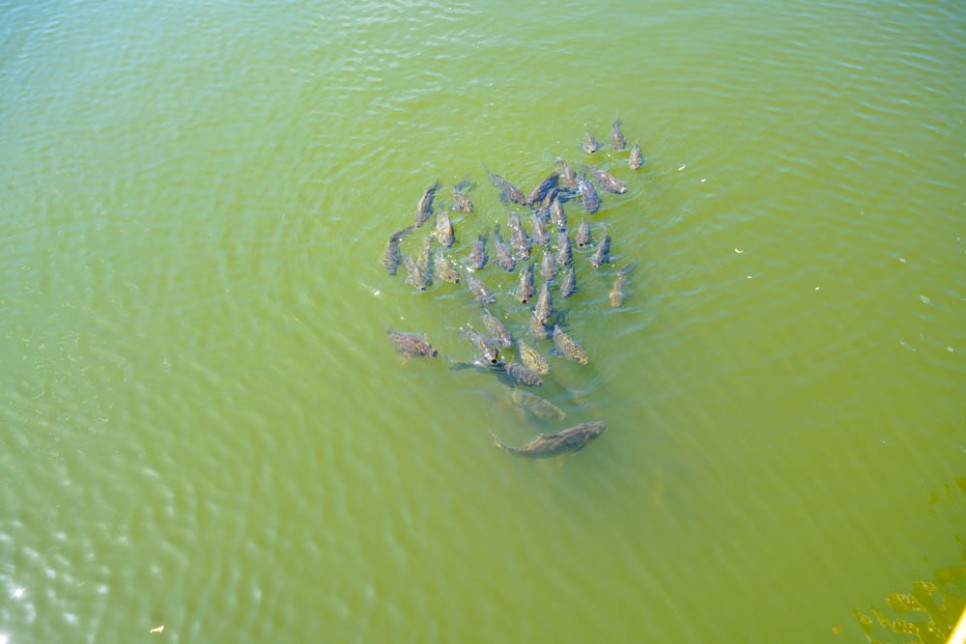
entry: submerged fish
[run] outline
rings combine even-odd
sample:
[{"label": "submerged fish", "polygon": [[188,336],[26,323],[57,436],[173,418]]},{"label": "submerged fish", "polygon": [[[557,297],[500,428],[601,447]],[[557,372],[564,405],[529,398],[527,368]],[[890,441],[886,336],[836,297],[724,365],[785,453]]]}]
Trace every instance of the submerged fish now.
[{"label": "submerged fish", "polygon": [[608,296],[610,306],[615,308],[619,307],[623,304],[625,297],[625,286],[628,275],[632,267],[625,267],[616,275],[611,289]]},{"label": "submerged fish", "polygon": [[557,163],[560,169],[560,185],[569,190],[572,190],[576,188],[577,176],[575,171],[567,162],[562,159],[558,159]]},{"label": "submerged fish", "polygon": [[484,306],[481,311],[483,322],[485,327],[493,339],[497,341],[499,345],[505,348],[509,348],[513,342],[512,336],[505,325]]},{"label": "submerged fish", "polygon": [[415,218],[415,226],[420,227],[428,220],[432,213],[432,208],[435,195],[441,186],[438,179],[434,184],[425,190],[418,203]]},{"label": "submerged fish", "polygon": [[532,224],[532,241],[538,245],[546,247],[549,242],[549,236],[546,227],[546,221],[535,211],[534,211],[531,218]]},{"label": "submerged fish", "polygon": [[420,253],[416,258],[416,264],[419,268],[427,277],[427,284],[431,282],[429,279],[432,273],[433,264],[432,259],[432,245],[435,238],[431,232],[424,238]]},{"label": "submerged fish", "polygon": [[528,368],[541,375],[546,375],[550,370],[549,362],[535,349],[525,342],[518,340],[517,343],[518,354],[521,362]]},{"label": "submerged fish", "polygon": [[600,187],[604,190],[613,194],[621,194],[625,193],[627,189],[625,184],[609,173],[601,169],[588,165],[588,169],[594,177]]},{"label": "submerged fish", "polygon": [[510,211],[508,214],[508,226],[511,231],[511,245],[516,258],[522,261],[528,260],[530,256],[531,245],[531,241],[525,230],[517,213]]},{"label": "submerged fish", "polygon": [[605,233],[603,238],[594,253],[589,260],[594,270],[598,270],[602,264],[611,263],[609,252],[610,248],[610,239],[609,234]]},{"label": "submerged fish", "polygon": [[553,254],[547,250],[544,251],[541,262],[541,277],[546,281],[550,281],[556,276],[556,263]]},{"label": "submerged fish", "polygon": [[471,328],[468,328],[461,331],[476,347],[482,357],[490,364],[495,365],[500,363],[501,359],[498,348],[491,338],[486,338]]},{"label": "submerged fish", "polygon": [[504,363],[503,369],[508,377],[512,380],[528,386],[538,387],[543,385],[543,379],[535,372],[522,365],[514,363]]},{"label": "submerged fish", "polygon": [[568,224],[567,217],[562,204],[559,199],[554,199],[550,206],[550,221],[561,231],[566,230]]},{"label": "submerged fish", "polygon": [[496,255],[496,263],[510,273],[515,269],[516,261],[511,252],[509,247],[503,239],[500,232],[500,225],[496,224],[494,228],[494,239],[493,243]]},{"label": "submerged fish", "polygon": [[586,219],[583,219],[575,234],[574,242],[578,248],[582,248],[592,243],[592,239],[590,226]]},{"label": "submerged fish", "polygon": [[449,248],[455,243],[455,233],[447,210],[440,210],[436,216],[436,238],[439,243],[445,247]]},{"label": "submerged fish", "polygon": [[546,340],[549,336],[545,323],[541,322],[541,321],[536,313],[531,316],[529,329],[535,340]]},{"label": "submerged fish", "polygon": [[431,343],[427,340],[427,336],[414,333],[398,331],[386,327],[386,332],[393,347],[407,359],[415,356],[436,357],[438,353]]},{"label": "submerged fish", "polygon": [[585,365],[590,363],[589,357],[582,347],[573,340],[570,336],[560,329],[559,325],[555,325],[553,332],[553,341],[555,346],[564,358]]},{"label": "submerged fish", "polygon": [[437,278],[449,283],[460,284],[460,276],[456,267],[448,258],[443,255],[441,251],[438,251],[434,262],[435,274]]},{"label": "submerged fish", "polygon": [[619,119],[616,119],[612,125],[611,132],[611,141],[614,148],[619,151],[623,151],[626,147],[626,141],[621,129],[621,124]]},{"label": "submerged fish", "polygon": [[453,208],[454,211],[464,213],[472,213],[474,210],[474,204],[463,192],[454,187],[452,190],[452,196],[454,201]]},{"label": "submerged fish", "polygon": [[412,257],[408,255],[403,258],[403,263],[409,275],[405,281],[421,291],[425,291],[430,283],[429,278],[425,272],[420,268]]},{"label": "submerged fish", "polygon": [[628,162],[629,167],[634,170],[639,169],[644,164],[645,160],[639,143],[635,143],[634,147],[632,148]]},{"label": "submerged fish", "polygon": [[592,183],[585,178],[580,178],[578,181],[578,190],[581,196],[582,202],[584,207],[588,213],[593,214],[598,213],[600,206],[600,199],[598,194]]},{"label": "submerged fish", "polygon": [[563,421],[566,415],[560,408],[547,400],[535,394],[516,388],[510,390],[511,400],[519,407],[533,416],[545,420]]},{"label": "submerged fish", "polygon": [[566,231],[558,233],[556,261],[559,265],[564,266],[571,264],[573,260],[572,248],[570,239]]},{"label": "submerged fish", "polygon": [[534,269],[532,263],[528,263],[526,268],[520,275],[519,283],[514,293],[515,298],[522,304],[527,304],[535,293],[534,280]]},{"label": "submerged fish", "polygon": [[599,143],[590,131],[588,130],[585,135],[583,142],[583,150],[588,153],[592,154],[597,152],[599,148]]},{"label": "submerged fish", "polygon": [[385,248],[382,263],[390,276],[396,275],[401,260],[400,247],[400,243],[404,236],[412,230],[414,226],[408,226],[390,235]]},{"label": "submerged fish", "polygon": [[548,176],[532,190],[528,197],[528,205],[533,206],[541,203],[549,192],[557,186],[561,176],[557,173],[553,173]]},{"label": "submerged fish", "polygon": [[501,192],[501,200],[506,201],[508,200],[523,206],[528,205],[527,197],[519,188],[502,177],[492,173],[484,165],[484,169],[494,184]]},{"label": "submerged fish", "polygon": [[490,289],[481,281],[470,274],[466,274],[466,282],[468,287],[478,301],[483,304],[486,304],[495,302],[495,297]]},{"label": "submerged fish", "polygon": [[570,265],[561,283],[559,291],[562,298],[567,299],[577,291],[575,270],[573,265]]},{"label": "submerged fish", "polygon": [[487,237],[486,233],[478,237],[473,243],[470,251],[466,259],[466,267],[473,271],[480,270],[487,264],[488,256],[485,248]]},{"label": "submerged fish", "polygon": [[552,298],[549,286],[549,282],[544,282],[540,290],[534,310],[534,317],[545,326],[548,322],[549,318],[553,312]]},{"label": "submerged fish", "polygon": [[527,443],[520,447],[512,447],[504,443],[497,438],[496,443],[501,449],[512,455],[533,458],[545,458],[579,451],[596,438],[604,431],[606,424],[602,421],[582,423],[554,434],[540,434]]}]

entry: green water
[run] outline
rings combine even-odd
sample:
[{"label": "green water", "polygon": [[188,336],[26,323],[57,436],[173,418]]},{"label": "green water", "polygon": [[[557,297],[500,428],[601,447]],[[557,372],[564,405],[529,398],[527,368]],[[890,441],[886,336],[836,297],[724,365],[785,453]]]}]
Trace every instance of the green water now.
[{"label": "green water", "polygon": [[[513,3],[0,3],[0,642],[533,641],[773,642],[866,641],[853,615],[959,561],[966,524],[966,10],[960,2],[608,3],[526,7]],[[636,174],[606,145],[596,161],[629,183],[627,195],[607,197],[594,222],[611,230],[615,265],[596,275],[577,254],[581,291],[566,305],[568,327],[592,357],[588,367],[553,359],[549,392],[575,422],[604,419],[608,430],[584,451],[562,462],[516,460],[494,448],[491,431],[516,444],[545,429],[520,418],[495,377],[449,369],[445,359],[401,361],[386,341],[385,326],[427,333],[445,357],[473,357],[458,328],[482,325],[467,289],[441,284],[421,294],[379,265],[387,235],[410,222],[421,191],[438,177],[446,187],[470,178],[478,212],[455,218],[461,257],[473,236],[506,218],[482,164],[529,189],[562,157],[581,163],[580,140],[588,126],[603,140],[617,115],[649,160]],[[494,310],[522,334],[526,319],[507,295],[516,280],[491,264],[482,273],[498,292]],[[625,306],[610,310],[606,294],[616,268],[636,261]],[[422,233],[403,242],[406,253],[417,251]]]}]

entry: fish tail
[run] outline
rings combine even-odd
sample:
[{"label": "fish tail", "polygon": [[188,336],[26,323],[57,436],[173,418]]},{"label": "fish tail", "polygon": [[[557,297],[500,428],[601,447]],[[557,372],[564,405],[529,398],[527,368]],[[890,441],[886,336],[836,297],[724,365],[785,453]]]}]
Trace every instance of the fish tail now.
[{"label": "fish tail", "polygon": [[514,448],[513,448],[502,441],[500,439],[491,429],[490,433],[494,440],[495,445],[503,451],[509,454],[515,454]]}]

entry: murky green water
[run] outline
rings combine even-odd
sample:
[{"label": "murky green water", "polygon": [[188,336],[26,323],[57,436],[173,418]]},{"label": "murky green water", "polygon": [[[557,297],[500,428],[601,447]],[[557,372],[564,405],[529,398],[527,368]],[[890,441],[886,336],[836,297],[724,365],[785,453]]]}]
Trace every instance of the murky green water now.
[{"label": "murky green water", "polygon": [[[745,2],[711,8],[702,3],[591,3],[529,8],[513,3],[60,3],[0,4],[0,592],[0,642],[20,642],[461,641],[864,642],[854,614],[960,560],[966,488],[966,10],[960,2]],[[616,263],[603,276],[584,269],[566,323],[593,358],[589,367],[554,360],[550,390],[572,421],[606,419],[604,436],[564,463],[516,460],[494,448],[491,432],[517,444],[541,430],[513,410],[496,378],[448,369],[446,359],[401,361],[386,341],[385,326],[427,332],[445,357],[472,358],[459,327],[482,324],[468,290],[444,284],[421,294],[379,266],[387,234],[411,221],[419,193],[438,176],[446,186],[470,178],[478,213],[456,217],[459,257],[475,234],[506,218],[481,164],[530,189],[560,156],[583,162],[578,146],[586,126],[603,138],[616,115],[649,159],[637,174],[605,148],[597,161],[629,183],[627,195],[607,198],[596,220],[610,226]],[[483,273],[499,293],[494,309],[522,333],[526,319],[507,296],[514,279],[490,265]],[[606,306],[610,275],[636,261],[625,306]],[[404,240],[405,252],[417,251],[421,235]]]}]

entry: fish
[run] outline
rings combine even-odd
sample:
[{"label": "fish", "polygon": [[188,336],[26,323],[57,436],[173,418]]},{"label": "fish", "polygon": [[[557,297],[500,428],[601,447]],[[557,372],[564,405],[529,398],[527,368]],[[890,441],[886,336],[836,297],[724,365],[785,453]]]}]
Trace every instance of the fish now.
[{"label": "fish", "polygon": [[543,380],[540,375],[522,365],[515,363],[504,363],[503,369],[508,377],[512,380],[528,386],[538,387],[544,385]]},{"label": "fish", "polygon": [[609,234],[605,233],[603,238],[590,259],[590,263],[594,270],[598,270],[602,264],[610,263],[610,257],[609,253],[610,249],[610,238]]},{"label": "fish", "polygon": [[535,211],[532,214],[532,239],[535,244],[546,247],[549,242],[549,236],[547,232],[545,220]]},{"label": "fish", "polygon": [[491,336],[501,346],[505,348],[512,346],[513,340],[511,334],[503,323],[486,308],[482,307],[481,312],[484,325]]},{"label": "fish", "polygon": [[455,265],[448,258],[443,255],[441,251],[437,251],[434,264],[435,270],[435,276],[440,280],[454,284],[460,284],[460,275]]},{"label": "fish", "polygon": [[558,185],[560,178],[559,173],[552,173],[540,182],[530,193],[528,197],[528,205],[534,206],[542,202],[548,193]]},{"label": "fish", "polygon": [[558,265],[565,266],[571,264],[573,260],[572,246],[569,236],[566,231],[558,233],[556,261]]},{"label": "fish", "polygon": [[412,257],[408,255],[403,258],[403,263],[409,274],[405,282],[410,284],[420,291],[425,291],[429,285],[429,279],[425,272],[420,268]]},{"label": "fish", "polygon": [[486,264],[488,260],[488,255],[485,246],[486,246],[487,234],[482,234],[473,243],[471,249],[466,258],[466,267],[472,271],[481,270]]},{"label": "fish", "polygon": [[468,287],[478,301],[483,304],[487,304],[495,302],[495,297],[490,289],[484,283],[473,276],[474,275],[466,274],[466,282]]},{"label": "fish", "polygon": [[508,226],[511,231],[511,246],[516,258],[522,261],[528,260],[530,256],[531,246],[531,241],[525,230],[517,213],[510,211],[508,214]]},{"label": "fish", "polygon": [[517,340],[517,348],[519,357],[524,366],[541,375],[546,375],[550,370],[550,366],[546,359],[535,349],[528,344],[520,340]]},{"label": "fish", "polygon": [[625,285],[630,271],[632,267],[625,267],[616,275],[610,291],[609,290],[608,298],[610,306],[614,308],[619,307],[623,304],[625,297]]},{"label": "fish", "polygon": [[498,348],[492,339],[483,336],[471,328],[462,329],[462,333],[474,344],[481,355],[486,361],[492,365],[496,365],[500,363],[501,359]]},{"label": "fish", "polygon": [[534,269],[532,263],[528,263],[526,268],[520,275],[519,283],[514,293],[515,298],[522,304],[527,304],[535,293],[534,280]]},{"label": "fish", "polygon": [[501,200],[505,202],[508,200],[523,206],[528,205],[527,196],[517,187],[499,175],[490,172],[484,164],[484,168],[494,185],[501,191]]},{"label": "fish", "polygon": [[511,400],[519,407],[536,418],[553,421],[561,421],[565,419],[566,415],[560,408],[547,400],[530,392],[515,388],[510,390]]},{"label": "fish", "polygon": [[408,226],[393,233],[389,238],[386,245],[382,261],[383,266],[386,268],[388,275],[392,276],[396,275],[401,260],[400,247],[400,243],[404,236],[410,232],[414,227]]},{"label": "fish", "polygon": [[587,130],[584,138],[583,143],[582,149],[589,154],[593,154],[597,152],[599,148],[599,143],[593,135],[590,130]]},{"label": "fish", "polygon": [[434,184],[425,190],[418,203],[415,218],[415,227],[420,227],[428,220],[432,213],[433,202],[437,191],[441,186],[440,181],[437,179]]},{"label": "fish", "polygon": [[568,269],[568,270],[563,279],[560,286],[559,291],[562,298],[567,299],[577,291],[575,268],[572,264]]},{"label": "fish", "polygon": [[558,159],[557,164],[560,169],[559,173],[560,177],[560,183],[566,190],[572,190],[576,188],[577,176],[572,166],[562,159]]},{"label": "fish", "polygon": [[590,363],[589,357],[582,347],[560,328],[559,325],[555,325],[553,331],[552,339],[556,348],[564,358],[585,365]]},{"label": "fish", "polygon": [[600,199],[598,194],[592,183],[585,178],[579,178],[577,187],[581,197],[583,205],[589,214],[594,214],[598,212],[600,207]]},{"label": "fish", "polygon": [[454,202],[452,208],[454,211],[464,213],[470,213],[474,212],[474,204],[465,194],[465,193],[454,187],[452,190],[452,195]]},{"label": "fish", "polygon": [[583,219],[575,234],[574,242],[578,248],[582,248],[592,243],[592,238],[590,226],[586,219]]},{"label": "fish", "polygon": [[631,151],[628,162],[629,167],[633,170],[637,170],[643,166],[645,160],[639,143],[635,143],[635,144]]},{"label": "fish", "polygon": [[549,282],[544,282],[539,292],[537,302],[534,309],[534,315],[542,324],[546,325],[553,312],[552,296],[550,291]]},{"label": "fish", "polygon": [[601,421],[583,423],[556,433],[548,434],[540,434],[520,447],[512,447],[495,438],[496,444],[499,448],[511,455],[532,458],[546,458],[566,454],[576,453],[582,449],[590,442],[599,437],[605,428],[605,423]]},{"label": "fish", "polygon": [[418,267],[428,278],[431,276],[433,267],[432,256],[432,245],[435,238],[431,232],[424,238],[420,253],[415,260]]},{"label": "fish", "polygon": [[621,129],[621,124],[619,118],[613,122],[611,130],[611,141],[615,150],[622,151],[626,149],[626,141]]},{"label": "fish", "polygon": [[550,220],[560,231],[567,230],[567,217],[562,204],[559,199],[555,199],[550,206]]},{"label": "fish", "polygon": [[438,351],[428,340],[426,335],[407,332],[397,331],[390,328],[386,328],[386,332],[392,345],[397,351],[403,355],[406,360],[414,356],[435,357],[438,355]]},{"label": "fish", "polygon": [[494,228],[494,246],[496,254],[496,263],[510,273],[515,269],[516,261],[507,245],[503,239],[500,232],[500,225],[496,224]]},{"label": "fish", "polygon": [[451,247],[455,241],[455,236],[453,227],[447,210],[440,210],[436,216],[436,227],[435,231],[437,241],[442,245],[447,248]]},{"label": "fish", "polygon": [[548,251],[550,250],[545,250],[541,262],[541,277],[546,281],[552,280],[556,274],[556,263],[553,254]]},{"label": "fish", "polygon": [[613,194],[624,194],[627,190],[626,185],[608,172],[592,166],[586,166],[594,177],[600,187],[604,190]]},{"label": "fish", "polygon": [[542,322],[535,311],[531,317],[529,330],[536,340],[544,340],[548,338],[548,333],[544,322]]}]

